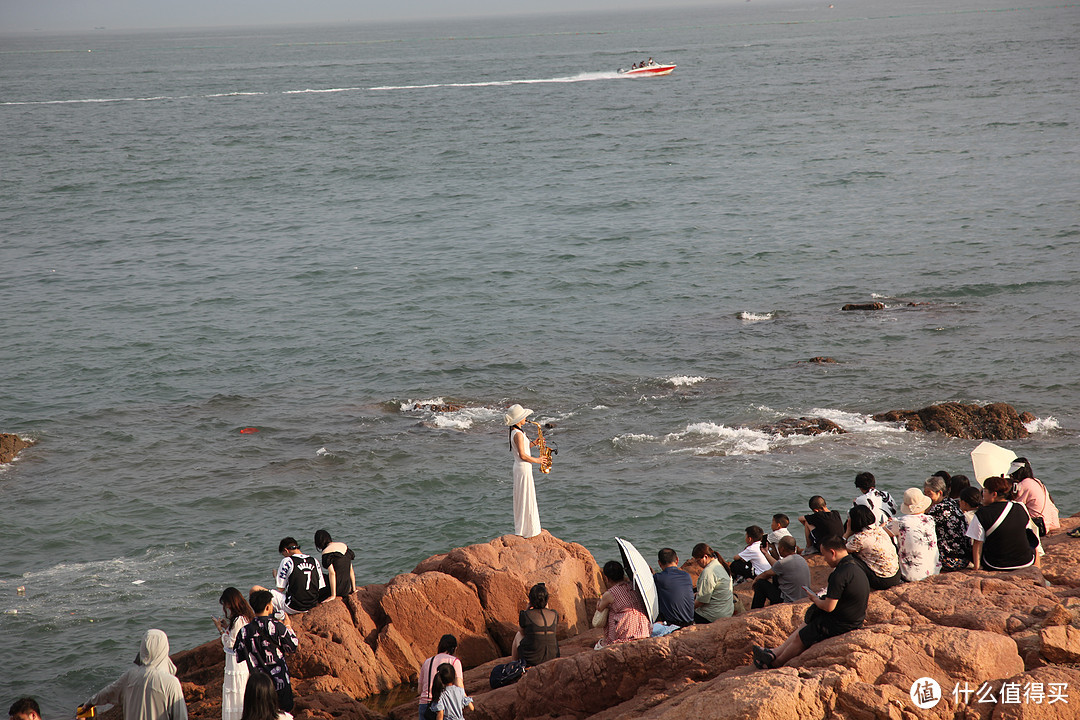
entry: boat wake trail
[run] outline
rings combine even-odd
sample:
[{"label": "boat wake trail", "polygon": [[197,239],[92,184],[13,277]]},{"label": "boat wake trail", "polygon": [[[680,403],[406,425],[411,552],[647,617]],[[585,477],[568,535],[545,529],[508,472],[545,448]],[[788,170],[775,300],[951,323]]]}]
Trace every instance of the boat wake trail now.
[{"label": "boat wake trail", "polygon": [[569,83],[602,80],[621,79],[625,76],[613,71],[604,72],[586,72],[571,76],[537,79],[526,79],[457,83],[445,83],[395,86],[381,86],[369,88],[374,91],[407,90],[442,88],[477,87],[505,86],[526,84]]},{"label": "boat wake trail", "polygon": [[527,79],[462,83],[445,83],[395,86],[381,86],[368,88],[356,87],[345,87],[316,89],[284,90],[275,92],[257,91],[240,91],[217,93],[202,95],[190,95],[135,97],[115,97],[57,100],[17,101],[0,101],[0,106],[85,104],[165,101],[228,98],[257,96],[340,93],[363,91],[409,90],[439,88],[504,86],[526,84],[565,83],[584,82],[598,80],[622,79],[627,77],[616,72],[584,72],[576,75],[542,79]]}]

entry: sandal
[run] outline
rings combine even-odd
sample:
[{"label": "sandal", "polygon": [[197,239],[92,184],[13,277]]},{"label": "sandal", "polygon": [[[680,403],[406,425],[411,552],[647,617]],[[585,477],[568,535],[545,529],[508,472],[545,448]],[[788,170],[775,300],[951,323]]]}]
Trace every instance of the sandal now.
[{"label": "sandal", "polygon": [[1069,537],[1076,538],[1080,538],[1080,527],[1072,530],[1066,533]]},{"label": "sandal", "polygon": [[771,669],[775,656],[772,651],[756,645],[751,646],[754,666],[759,669]]}]

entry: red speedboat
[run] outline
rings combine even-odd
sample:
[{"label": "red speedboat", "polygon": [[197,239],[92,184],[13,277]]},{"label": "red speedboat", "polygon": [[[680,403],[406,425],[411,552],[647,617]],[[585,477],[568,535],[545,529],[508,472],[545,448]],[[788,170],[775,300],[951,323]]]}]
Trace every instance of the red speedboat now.
[{"label": "red speedboat", "polygon": [[664,64],[653,62],[648,62],[628,69],[618,69],[619,74],[638,77],[643,76],[658,76],[670,74],[677,66],[674,64]]}]

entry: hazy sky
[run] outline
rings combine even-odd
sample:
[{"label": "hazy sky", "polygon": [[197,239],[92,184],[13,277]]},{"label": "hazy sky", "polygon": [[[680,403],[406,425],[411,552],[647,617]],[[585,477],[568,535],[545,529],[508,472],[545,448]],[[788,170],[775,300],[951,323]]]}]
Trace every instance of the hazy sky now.
[{"label": "hazy sky", "polygon": [[179,0],[0,0],[0,32],[87,30],[99,27],[114,29],[176,27],[233,26],[292,23],[351,22],[566,12],[617,9],[636,9],[711,4],[701,0]]}]

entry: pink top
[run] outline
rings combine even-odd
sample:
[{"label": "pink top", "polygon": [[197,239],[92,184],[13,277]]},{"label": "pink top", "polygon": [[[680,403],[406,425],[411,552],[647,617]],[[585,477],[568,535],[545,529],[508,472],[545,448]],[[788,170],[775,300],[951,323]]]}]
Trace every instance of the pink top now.
[{"label": "pink top", "polygon": [[1051,499],[1047,490],[1041,482],[1034,478],[1027,478],[1018,483],[1015,501],[1024,504],[1032,518],[1042,518],[1048,531],[1060,528],[1058,509]]},{"label": "pink top", "polygon": [[605,632],[605,644],[624,642],[650,637],[652,626],[645,612],[645,606],[639,595],[629,582],[624,581],[611,586],[608,590],[612,597]]},{"label": "pink top", "polygon": [[442,663],[449,663],[454,667],[459,681],[463,678],[463,674],[460,660],[454,656],[447,653],[439,653],[422,663],[418,676],[419,704],[429,704],[431,700],[431,687],[435,672]]}]

